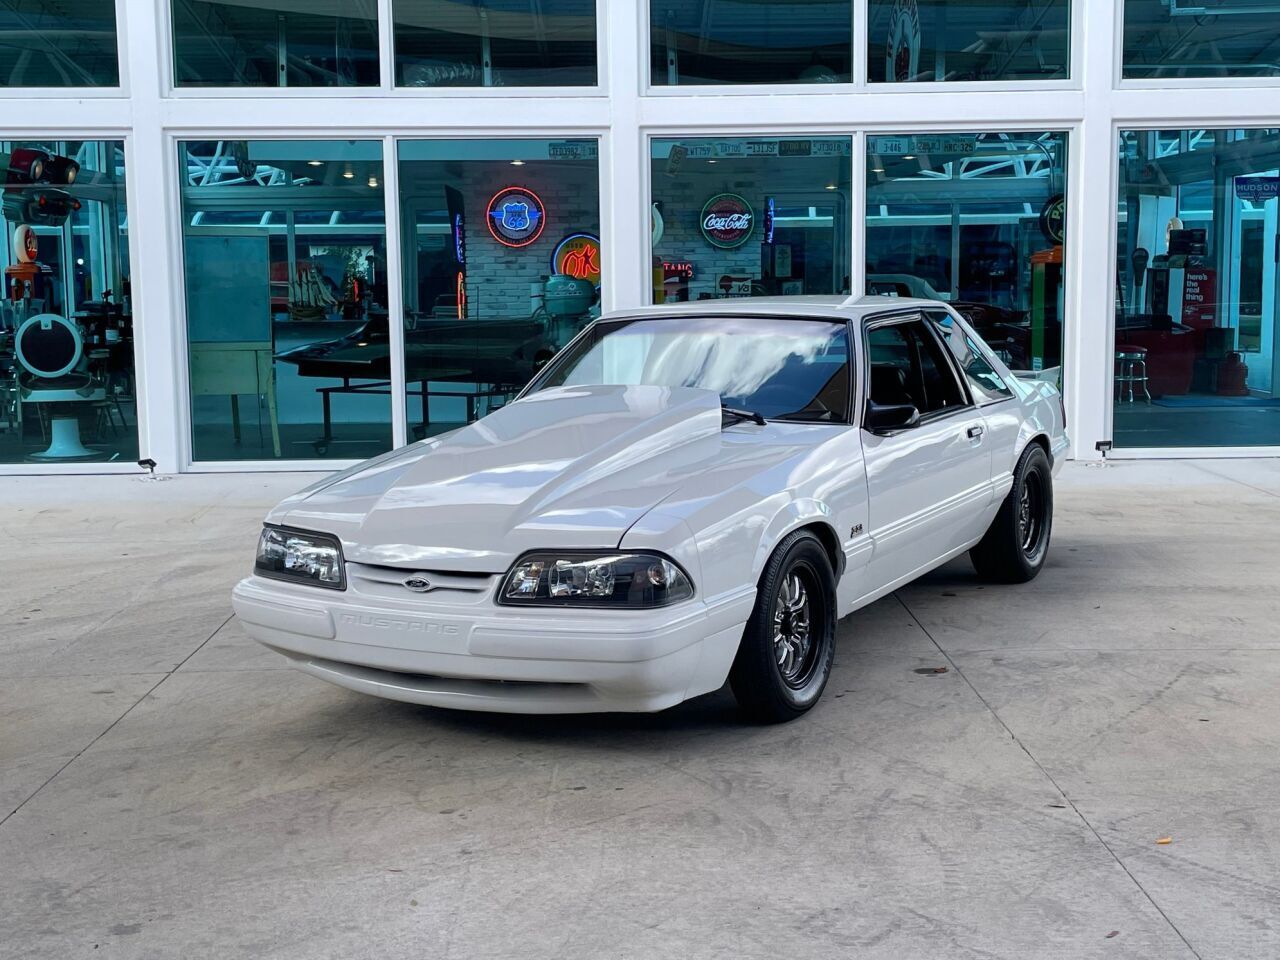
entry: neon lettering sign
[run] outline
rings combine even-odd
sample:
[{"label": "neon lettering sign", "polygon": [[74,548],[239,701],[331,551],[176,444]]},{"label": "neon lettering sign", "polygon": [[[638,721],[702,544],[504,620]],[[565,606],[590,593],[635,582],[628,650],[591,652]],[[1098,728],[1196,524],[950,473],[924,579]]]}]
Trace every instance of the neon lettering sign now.
[{"label": "neon lettering sign", "polygon": [[588,281],[597,286],[601,283],[601,254],[599,237],[586,233],[576,233],[565,237],[556,247],[551,259],[553,272]]},{"label": "neon lettering sign", "polygon": [[712,245],[722,249],[733,249],[745,243],[750,236],[754,227],[754,211],[748,202],[737,194],[723,193],[712,197],[705,203],[701,213],[700,229],[705,239]]}]

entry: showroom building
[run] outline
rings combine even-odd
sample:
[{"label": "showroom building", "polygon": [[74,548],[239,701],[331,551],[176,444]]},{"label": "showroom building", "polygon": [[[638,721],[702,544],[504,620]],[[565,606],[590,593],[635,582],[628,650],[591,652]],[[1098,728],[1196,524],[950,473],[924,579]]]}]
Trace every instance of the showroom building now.
[{"label": "showroom building", "polygon": [[940,297],[961,309],[1012,367],[1061,383],[1075,458],[1280,455],[1280,8],[1271,0],[17,0],[0,8],[4,297],[0,302],[0,473],[133,472],[147,458],[162,472],[330,469],[462,424],[509,400],[540,364],[602,310],[724,297],[862,293]]}]

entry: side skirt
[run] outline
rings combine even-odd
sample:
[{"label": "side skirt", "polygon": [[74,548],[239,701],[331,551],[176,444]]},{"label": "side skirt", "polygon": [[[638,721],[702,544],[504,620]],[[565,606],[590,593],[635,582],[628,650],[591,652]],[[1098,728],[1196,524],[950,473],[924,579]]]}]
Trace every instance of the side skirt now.
[{"label": "side skirt", "polygon": [[847,608],[838,609],[837,618],[841,619],[887,595],[934,569],[967,552],[983,539],[979,536],[902,576],[861,596],[850,603]]}]

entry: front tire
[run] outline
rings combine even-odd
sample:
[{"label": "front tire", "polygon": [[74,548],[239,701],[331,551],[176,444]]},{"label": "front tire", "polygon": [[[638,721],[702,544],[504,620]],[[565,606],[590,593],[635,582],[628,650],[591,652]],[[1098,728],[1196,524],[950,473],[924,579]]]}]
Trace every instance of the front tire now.
[{"label": "front tire", "polygon": [[1047,555],[1053,519],[1052,473],[1047,455],[1039,443],[1031,443],[1023,453],[1014,472],[1013,484],[986,534],[970,553],[975,569],[982,578],[1001,583],[1023,583],[1034,579],[1043,566]]},{"label": "front tire", "polygon": [[766,564],[759,583],[756,602],[729,675],[730,685],[741,708],[750,718],[763,723],[787,722],[807,712],[819,699],[831,673],[835,647],[835,579],[829,556],[815,535],[802,529],[789,535],[778,546]]}]

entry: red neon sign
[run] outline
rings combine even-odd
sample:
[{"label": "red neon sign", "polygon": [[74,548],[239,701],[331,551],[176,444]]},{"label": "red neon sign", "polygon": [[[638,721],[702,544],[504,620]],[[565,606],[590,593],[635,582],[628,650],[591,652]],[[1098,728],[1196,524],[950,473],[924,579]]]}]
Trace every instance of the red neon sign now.
[{"label": "red neon sign", "polygon": [[580,233],[568,236],[558,244],[552,257],[552,268],[555,273],[572,276],[577,279],[587,280],[595,285],[599,285],[601,278],[601,261],[600,242],[598,238],[590,234]]}]

